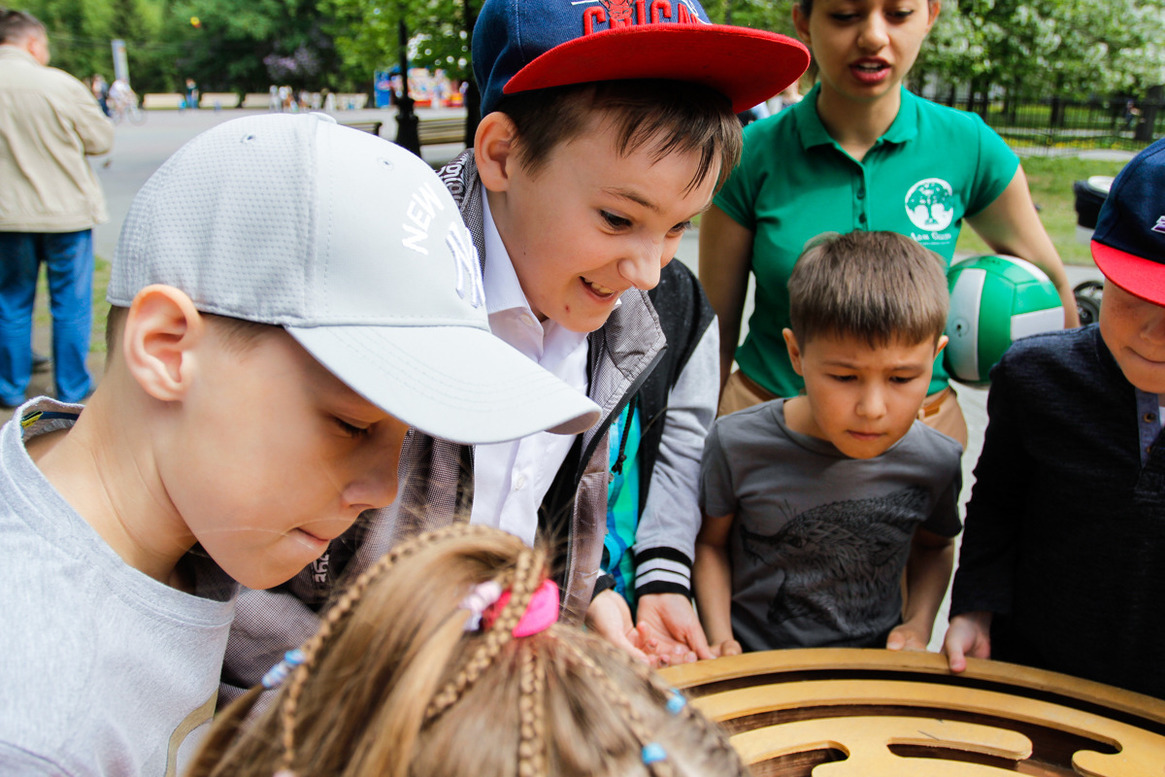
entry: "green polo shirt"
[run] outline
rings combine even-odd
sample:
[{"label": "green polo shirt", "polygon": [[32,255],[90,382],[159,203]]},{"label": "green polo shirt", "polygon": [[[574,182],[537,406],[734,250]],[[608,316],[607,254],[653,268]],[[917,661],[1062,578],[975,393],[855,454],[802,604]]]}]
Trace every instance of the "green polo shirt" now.
[{"label": "green polo shirt", "polygon": [[[804,385],[791,366],[781,331],[790,325],[787,280],[806,241],[826,231],[883,230],[906,234],[951,262],[964,216],[974,216],[996,199],[1013,179],[1019,159],[977,115],[944,107],[902,90],[901,109],[893,122],[859,164],[834,141],[817,116],[818,85],[800,103],[770,118],[752,123],[745,129],[743,159],[714,201],[716,205],[754,234],[751,269],[756,277],[755,309],[749,321],[749,334],[735,355],[739,366],[749,377],[777,396],[794,396]],[[938,359],[930,394],[947,385],[947,375]]]}]

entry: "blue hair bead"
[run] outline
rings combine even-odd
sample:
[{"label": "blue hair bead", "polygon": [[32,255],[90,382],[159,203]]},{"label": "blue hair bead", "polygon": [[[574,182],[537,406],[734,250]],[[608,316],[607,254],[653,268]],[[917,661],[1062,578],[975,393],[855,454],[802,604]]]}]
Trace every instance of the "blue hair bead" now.
[{"label": "blue hair bead", "polygon": [[666,760],[667,756],[665,749],[660,744],[652,742],[644,746],[642,750],[642,760],[645,765],[649,765]]},{"label": "blue hair bead", "polygon": [[676,715],[680,714],[687,704],[686,698],[677,690],[673,689],[670,696],[667,701],[666,706],[667,711],[672,715]]},{"label": "blue hair bead", "polygon": [[263,687],[270,690],[280,687],[293,670],[304,662],[304,655],[302,650],[297,648],[286,652],[282,660],[268,671],[261,680]]}]

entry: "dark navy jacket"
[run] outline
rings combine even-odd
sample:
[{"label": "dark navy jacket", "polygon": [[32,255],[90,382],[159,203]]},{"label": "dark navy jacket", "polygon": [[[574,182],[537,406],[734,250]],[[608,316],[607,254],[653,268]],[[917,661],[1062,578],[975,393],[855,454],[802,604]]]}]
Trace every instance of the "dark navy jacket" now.
[{"label": "dark navy jacket", "polygon": [[1058,671],[1165,698],[1165,481],[1165,450],[1159,430],[1157,397],[1136,390],[1125,378],[1095,326],[1039,335],[1016,342],[992,372],[988,401],[989,423],[967,513],[950,615],[973,611],[992,611],[992,657]]}]

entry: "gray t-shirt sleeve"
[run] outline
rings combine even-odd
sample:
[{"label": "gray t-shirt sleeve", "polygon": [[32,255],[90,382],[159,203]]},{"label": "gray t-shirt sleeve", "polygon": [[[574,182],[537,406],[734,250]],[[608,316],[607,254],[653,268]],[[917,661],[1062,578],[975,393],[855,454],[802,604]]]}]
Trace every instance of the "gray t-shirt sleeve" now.
[{"label": "gray t-shirt sleeve", "polygon": [[705,516],[720,517],[735,513],[737,505],[732,475],[721,439],[720,432],[723,419],[718,419],[714,424],[707,438],[701,463],[699,505]]},{"label": "gray t-shirt sleeve", "polygon": [[943,463],[953,470],[946,487],[938,495],[930,515],[920,526],[928,531],[943,537],[956,537],[962,529],[962,523],[959,517],[958,508],[958,498],[962,489],[961,455],[955,455],[953,459]]}]

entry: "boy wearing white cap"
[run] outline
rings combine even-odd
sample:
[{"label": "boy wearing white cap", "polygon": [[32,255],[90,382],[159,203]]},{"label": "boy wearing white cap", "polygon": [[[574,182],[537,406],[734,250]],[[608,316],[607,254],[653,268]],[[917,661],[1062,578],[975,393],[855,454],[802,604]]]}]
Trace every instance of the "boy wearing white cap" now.
[{"label": "boy wearing white cap", "polygon": [[390,144],[322,117],[279,115],[229,121],[195,138],[167,161],[137,194],[123,228],[108,290],[111,309],[107,373],[85,409],[43,398],[28,402],[0,432],[0,546],[11,585],[4,609],[11,625],[0,637],[0,686],[8,713],[0,716],[0,772],[27,774],[175,774],[194,750],[200,727],[211,720],[238,581],[256,589],[281,584],[319,556],[365,510],[393,502],[400,446],[410,426],[464,442],[491,442],[552,427],[575,433],[595,422],[597,407],[490,335],[474,250],[449,195],[424,163]]},{"label": "boy wearing white cap", "polygon": [[[734,113],[768,98],[798,78],[810,60],[804,46],[782,35],[710,23],[697,0],[658,0],[650,3],[556,0],[485,0],[475,24],[472,46],[474,74],[482,93],[482,115],[473,148],[441,170],[482,257],[486,302],[493,332],[597,401],[605,420],[576,439],[536,435],[509,444],[468,449],[417,439],[405,455],[430,474],[423,503],[430,520],[445,522],[460,503],[451,496],[472,493],[472,522],[499,526],[531,542],[540,535],[560,550],[564,617],[588,622],[629,651],[650,646],[632,626],[629,609],[600,579],[610,467],[608,430],[650,375],[660,368],[670,373],[662,384],[682,392],[660,398],[669,415],[650,419],[664,430],[635,548],[663,600],[640,597],[640,616],[647,615],[662,646],[711,657],[686,594],[699,517],[695,484],[708,417],[702,421],[699,395],[677,377],[684,364],[709,365],[705,383],[718,382],[717,364],[666,340],[659,314],[647,296],[693,218],[708,207],[715,188],[739,158],[740,127]],[[278,654],[260,646],[294,645],[314,631],[314,622],[293,615],[294,607],[271,596],[241,603],[238,633],[255,644],[236,653],[234,632],[227,666],[250,664],[234,681],[255,681]],[[417,523],[406,515],[381,521],[360,539],[345,574],[361,568]],[[312,603],[314,585],[339,570],[334,566],[302,575],[290,586],[298,598]],[[403,500],[393,512],[410,511]]]}]

